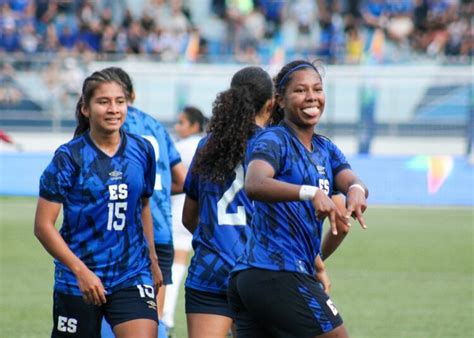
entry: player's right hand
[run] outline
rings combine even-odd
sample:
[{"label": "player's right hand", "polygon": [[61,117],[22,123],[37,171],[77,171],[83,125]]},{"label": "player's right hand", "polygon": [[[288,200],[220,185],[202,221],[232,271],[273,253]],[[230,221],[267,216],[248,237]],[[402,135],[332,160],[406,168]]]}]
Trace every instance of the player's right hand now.
[{"label": "player's right hand", "polygon": [[79,288],[81,291],[83,299],[85,303],[94,305],[99,306],[106,303],[106,292],[104,287],[100,279],[89,269],[85,268],[84,270],[77,273],[76,276],[78,283]]},{"label": "player's right hand", "polygon": [[332,200],[320,189],[319,189],[316,194],[312,200],[312,204],[316,210],[316,215],[318,219],[323,221],[328,216],[330,223],[332,235],[337,235],[337,224],[338,222],[350,228],[350,224],[348,220],[339,210]]}]

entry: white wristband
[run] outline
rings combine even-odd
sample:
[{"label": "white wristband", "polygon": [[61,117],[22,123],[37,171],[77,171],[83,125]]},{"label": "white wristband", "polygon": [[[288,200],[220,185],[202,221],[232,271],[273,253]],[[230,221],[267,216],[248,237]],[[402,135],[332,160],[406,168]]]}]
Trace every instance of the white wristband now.
[{"label": "white wristband", "polygon": [[302,185],[299,192],[299,199],[303,201],[306,200],[312,200],[315,196],[319,188],[315,186],[306,185]]},{"label": "white wristband", "polygon": [[353,183],[350,187],[349,185],[348,191],[352,188],[357,188],[361,190],[364,194],[365,196],[366,192],[365,189],[361,184],[357,184],[358,183],[354,184]]}]

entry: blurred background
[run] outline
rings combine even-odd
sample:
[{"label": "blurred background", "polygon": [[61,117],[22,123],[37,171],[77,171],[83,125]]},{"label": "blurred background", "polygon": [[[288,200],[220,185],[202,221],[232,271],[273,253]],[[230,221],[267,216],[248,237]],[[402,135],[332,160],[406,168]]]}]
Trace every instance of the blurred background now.
[{"label": "blurred background", "polygon": [[[473,26],[474,2],[463,0],[335,0],[193,0],[1,0],[0,5],[0,127],[2,131],[0,194],[37,194],[37,177],[56,147],[70,139],[75,125],[74,111],[83,79],[94,70],[114,65],[122,67],[132,75],[138,96],[135,104],[171,128],[183,105],[195,105],[209,115],[217,93],[227,88],[232,74],[246,64],[259,64],[274,75],[284,63],[297,58],[316,60],[321,64],[328,105],[317,131],[333,139],[350,158],[355,168],[371,188],[371,203],[382,204],[473,205],[473,124]],[[25,175],[17,175],[22,170],[29,170]]]}]

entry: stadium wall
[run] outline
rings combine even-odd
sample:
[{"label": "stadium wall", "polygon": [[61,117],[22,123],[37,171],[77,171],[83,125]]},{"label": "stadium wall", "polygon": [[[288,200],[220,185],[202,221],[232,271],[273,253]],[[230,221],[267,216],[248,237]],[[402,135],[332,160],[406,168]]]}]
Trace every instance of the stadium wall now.
[{"label": "stadium wall", "polygon": [[[354,169],[369,187],[370,191],[369,203],[374,204],[388,205],[459,206],[474,206],[474,172],[473,167],[465,157],[435,155],[399,156],[369,156],[356,155],[347,157]],[[38,196],[39,177],[52,158],[52,152],[6,152],[1,154],[0,169],[0,195],[13,195]]]}]

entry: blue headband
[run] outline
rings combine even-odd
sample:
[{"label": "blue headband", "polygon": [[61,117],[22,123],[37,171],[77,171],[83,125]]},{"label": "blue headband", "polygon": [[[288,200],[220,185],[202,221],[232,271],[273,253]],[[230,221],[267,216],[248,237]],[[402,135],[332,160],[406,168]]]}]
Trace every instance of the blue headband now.
[{"label": "blue headband", "polygon": [[319,75],[319,73],[315,67],[311,64],[304,63],[296,66],[292,68],[283,76],[278,85],[278,91],[280,92],[282,87],[287,80],[289,76],[292,73],[302,68],[310,68],[314,69]]}]

